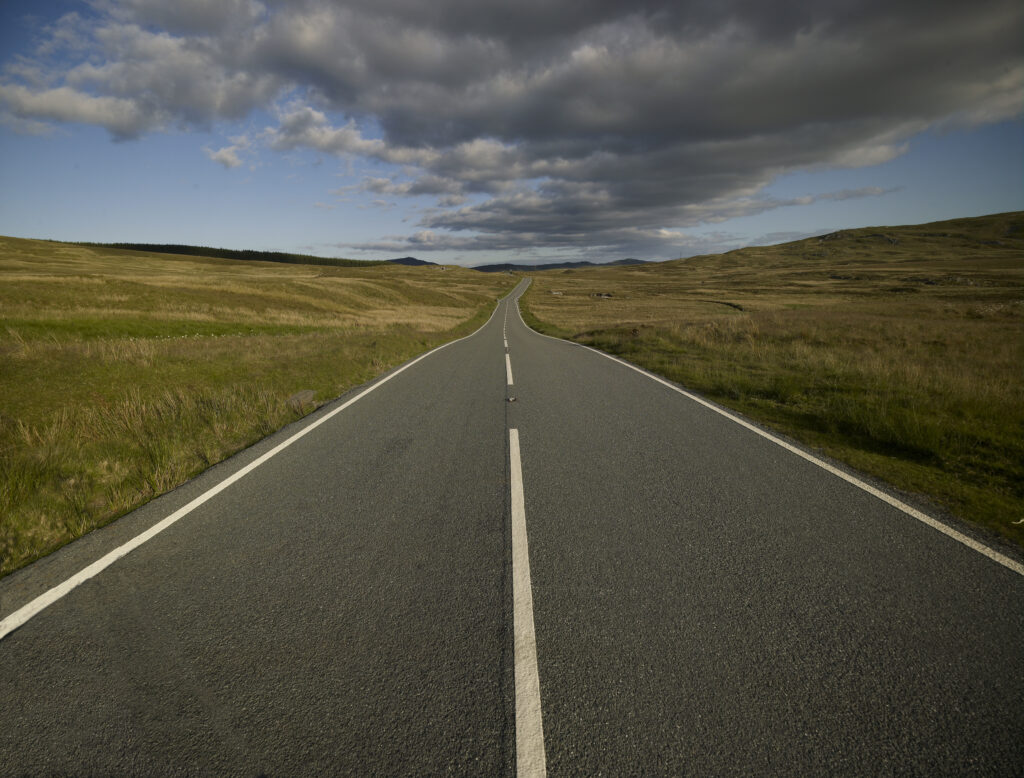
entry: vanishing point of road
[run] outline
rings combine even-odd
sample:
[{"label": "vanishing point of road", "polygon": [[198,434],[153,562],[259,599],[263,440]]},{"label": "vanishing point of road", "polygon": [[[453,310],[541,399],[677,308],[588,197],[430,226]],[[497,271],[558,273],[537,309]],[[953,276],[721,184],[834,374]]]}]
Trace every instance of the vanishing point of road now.
[{"label": "vanishing point of road", "polygon": [[392,371],[121,519],[0,582],[0,774],[231,775],[1004,775],[1024,773],[1024,566],[918,514],[910,506],[658,379],[585,348],[537,335],[521,323],[516,304],[522,283],[479,331]]}]

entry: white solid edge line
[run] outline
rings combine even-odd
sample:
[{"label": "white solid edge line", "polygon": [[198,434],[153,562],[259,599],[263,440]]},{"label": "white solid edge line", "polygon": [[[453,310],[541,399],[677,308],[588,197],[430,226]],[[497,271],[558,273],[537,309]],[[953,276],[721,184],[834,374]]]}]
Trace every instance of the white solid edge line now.
[{"label": "white solid edge line", "polygon": [[616,362],[649,378],[757,434],[885,502],[895,508],[1013,571],[1024,576],[1024,565],[876,488],[785,441],[683,389],[660,377],[626,361],[585,345],[539,333],[526,325],[520,313],[517,299],[516,310],[522,324],[531,333],[560,342],[580,347]]},{"label": "white solid edge line", "polygon": [[507,385],[512,386],[513,384],[513,379],[509,354],[507,352],[505,355],[506,370],[507,380]]},{"label": "white solid edge line", "polygon": [[23,625],[33,617],[87,580],[95,576],[116,561],[161,532],[304,436],[424,358],[460,341],[473,337],[491,322],[501,303],[500,299],[487,322],[471,334],[441,345],[419,356],[380,379],[354,397],[310,424],[275,447],[208,490],[145,531],[105,555],[61,583],[38,596],[0,621],[0,640]]},{"label": "white solid edge line", "polygon": [[539,679],[533,612],[533,606],[518,429],[509,429],[510,458],[511,522],[514,623],[514,672],[516,717],[515,721],[516,741],[516,773],[519,778],[544,778],[546,771]]}]

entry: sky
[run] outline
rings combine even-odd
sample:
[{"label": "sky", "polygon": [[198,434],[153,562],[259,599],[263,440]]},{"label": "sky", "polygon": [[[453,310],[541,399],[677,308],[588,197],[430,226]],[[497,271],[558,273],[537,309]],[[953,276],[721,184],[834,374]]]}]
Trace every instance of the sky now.
[{"label": "sky", "polygon": [[1017,0],[630,0],[85,0],[0,0],[0,235],[64,240],[169,243],[296,252],[368,259],[412,255],[429,261],[462,264],[635,258],[662,260],[789,240],[843,228],[906,224],[1024,209],[1024,5]]}]

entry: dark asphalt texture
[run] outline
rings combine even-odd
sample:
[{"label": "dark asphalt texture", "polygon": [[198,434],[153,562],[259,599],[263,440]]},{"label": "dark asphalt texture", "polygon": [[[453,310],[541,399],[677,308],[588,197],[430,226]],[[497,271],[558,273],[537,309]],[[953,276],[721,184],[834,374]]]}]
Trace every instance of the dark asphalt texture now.
[{"label": "dark asphalt texture", "polygon": [[[482,331],[429,356],[354,404],[0,641],[0,775],[514,775],[515,761],[509,511],[508,428],[519,429],[547,765],[551,775],[1024,775],[1024,578],[686,397],[592,351],[531,333],[505,301]],[[305,419],[136,512],[0,582],[0,618],[191,500],[307,424]],[[502,326],[506,309],[514,387],[506,387]]]}]

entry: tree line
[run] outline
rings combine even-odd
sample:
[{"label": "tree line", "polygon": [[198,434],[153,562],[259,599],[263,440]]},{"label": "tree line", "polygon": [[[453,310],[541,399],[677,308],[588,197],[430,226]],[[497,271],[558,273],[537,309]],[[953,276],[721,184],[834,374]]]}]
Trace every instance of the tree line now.
[{"label": "tree line", "polygon": [[183,255],[221,258],[237,260],[266,261],[273,262],[343,267],[361,267],[384,264],[384,261],[374,260],[367,261],[351,259],[318,257],[310,255],[252,250],[238,250],[177,244],[113,243],[77,243],[83,246]]}]

